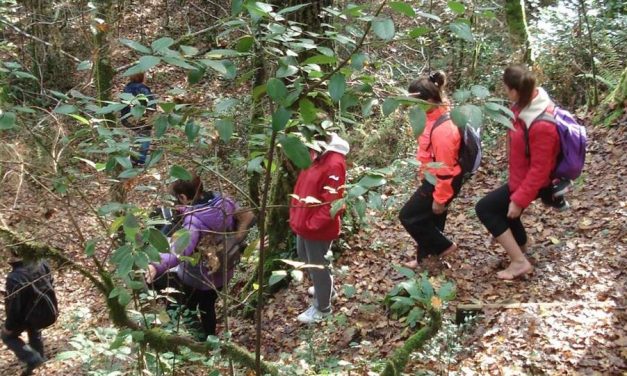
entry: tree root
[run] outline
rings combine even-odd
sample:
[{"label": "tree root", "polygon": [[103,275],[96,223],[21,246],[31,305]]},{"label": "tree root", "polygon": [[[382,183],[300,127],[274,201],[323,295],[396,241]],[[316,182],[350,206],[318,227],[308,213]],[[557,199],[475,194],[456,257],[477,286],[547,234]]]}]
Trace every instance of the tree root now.
[{"label": "tree root", "polygon": [[429,312],[430,314],[431,320],[428,325],[424,327],[407,339],[401,348],[397,349],[394,353],[386,362],[386,366],[380,376],[392,376],[401,375],[408,361],[410,354],[422,347],[426,341],[432,338],[438,331],[441,327],[442,323],[441,312],[432,308]]}]

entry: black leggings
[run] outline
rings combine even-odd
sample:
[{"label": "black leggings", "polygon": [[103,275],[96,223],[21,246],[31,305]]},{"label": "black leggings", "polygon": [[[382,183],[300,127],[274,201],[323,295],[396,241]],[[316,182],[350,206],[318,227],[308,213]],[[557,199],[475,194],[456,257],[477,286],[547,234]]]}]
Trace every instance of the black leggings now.
[{"label": "black leggings", "polygon": [[[437,215],[432,211],[434,186],[425,180],[423,180],[422,184],[400,211],[399,218],[402,224],[418,245],[417,259],[420,261],[429,255],[439,255],[447,249],[453,244],[443,233],[445,225],[448,209],[444,213]],[[452,185],[454,192],[454,196],[446,204],[450,203],[454,197],[458,194],[462,184],[462,177],[461,174],[453,179]]]},{"label": "black leggings", "polygon": [[518,245],[523,247],[527,242],[527,237],[526,232],[520,218],[512,219],[507,218],[507,214],[510,201],[510,193],[508,185],[506,184],[489,193],[478,202],[475,209],[478,217],[483,224],[495,238],[501,235],[510,229]]},{"label": "black leggings", "polygon": [[217,321],[215,308],[215,304],[218,297],[217,293],[214,289],[204,290],[200,290],[192,288],[183,284],[175,273],[166,273],[154,281],[153,288],[158,291],[168,287],[173,288],[182,292],[182,297],[179,293],[175,297],[177,301],[180,305],[184,305],[190,310],[194,312],[197,308],[200,312],[200,321],[204,336],[212,335],[216,335],[216,327]]},{"label": "black leggings", "polygon": [[[28,364],[32,364],[44,357],[44,347],[41,330],[33,328],[22,328],[22,329],[3,332],[2,335],[2,340],[7,347],[12,351],[13,351],[20,361]],[[21,333],[25,331],[28,333],[29,346],[26,346],[25,342],[20,338]]]}]

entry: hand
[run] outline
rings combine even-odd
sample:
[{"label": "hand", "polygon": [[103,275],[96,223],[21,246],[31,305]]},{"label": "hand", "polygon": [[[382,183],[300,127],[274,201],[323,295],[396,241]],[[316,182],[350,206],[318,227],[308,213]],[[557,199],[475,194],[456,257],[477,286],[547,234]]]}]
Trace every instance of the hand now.
[{"label": "hand", "polygon": [[148,270],[145,277],[147,283],[153,283],[156,277],[157,271],[155,266],[151,265],[149,265],[148,268]]},{"label": "hand", "polygon": [[446,206],[443,204],[433,201],[432,208],[433,213],[437,215],[444,213],[446,210]]},{"label": "hand", "polygon": [[509,205],[507,214],[507,218],[512,219],[516,219],[516,218],[520,217],[521,214],[523,209],[517,205],[517,204],[512,201]]}]

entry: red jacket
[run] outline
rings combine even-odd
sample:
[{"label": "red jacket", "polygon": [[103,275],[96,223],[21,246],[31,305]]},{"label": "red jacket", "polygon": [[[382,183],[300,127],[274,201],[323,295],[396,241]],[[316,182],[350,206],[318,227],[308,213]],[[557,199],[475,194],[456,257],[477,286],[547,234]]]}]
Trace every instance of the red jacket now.
[{"label": "red jacket", "polygon": [[[342,210],[338,211],[335,216],[331,216],[331,205],[333,201],[343,197],[346,172],[345,154],[348,153],[348,144],[335,135],[327,150],[316,158],[310,167],[299,174],[294,190],[294,195],[291,200],[290,211],[290,226],[293,232],[302,237],[309,240],[319,240],[328,241],[337,239],[340,235]],[[307,196],[316,199],[320,203],[305,203]]]},{"label": "red jacket", "polygon": [[[526,146],[524,132],[524,127],[534,119],[546,108],[545,104],[552,105],[545,92],[540,89],[530,104],[523,112],[514,105],[512,109],[516,118],[513,124],[515,129],[508,131],[509,153],[509,186],[511,200],[521,208],[525,208],[538,197],[539,190],[549,185],[551,181],[550,175],[555,166],[560,149],[559,138],[555,124],[544,121],[536,121],[529,131],[529,144],[530,158],[527,158],[525,150]],[[529,109],[533,107],[538,109],[530,114]]]},{"label": "red jacket", "polygon": [[[432,129],[438,118],[449,111],[447,106],[440,106],[428,112],[424,130],[418,139],[419,148],[417,154],[417,158],[421,163],[421,174],[427,171],[437,179],[433,196],[433,200],[441,204],[445,204],[453,197],[454,193],[452,186],[452,182],[453,178],[461,173],[461,167],[458,163],[459,150],[461,143],[461,135],[456,125],[450,120],[440,124],[432,133]],[[434,162],[438,162],[442,164],[439,168],[428,167],[428,164]]]}]

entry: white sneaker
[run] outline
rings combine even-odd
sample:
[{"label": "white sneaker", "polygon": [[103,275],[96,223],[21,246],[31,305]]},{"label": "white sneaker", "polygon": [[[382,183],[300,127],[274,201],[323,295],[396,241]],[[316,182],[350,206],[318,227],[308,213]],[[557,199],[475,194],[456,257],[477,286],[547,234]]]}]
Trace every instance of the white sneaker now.
[{"label": "white sneaker", "polygon": [[[315,294],[315,288],[314,286],[310,286],[307,291],[309,296],[313,297]],[[335,289],[332,289],[331,298],[335,298],[337,294]]]},{"label": "white sneaker", "polygon": [[297,320],[302,323],[309,324],[321,321],[327,316],[331,315],[331,311],[327,312],[322,312],[313,306],[310,306],[306,311],[297,316]]}]

